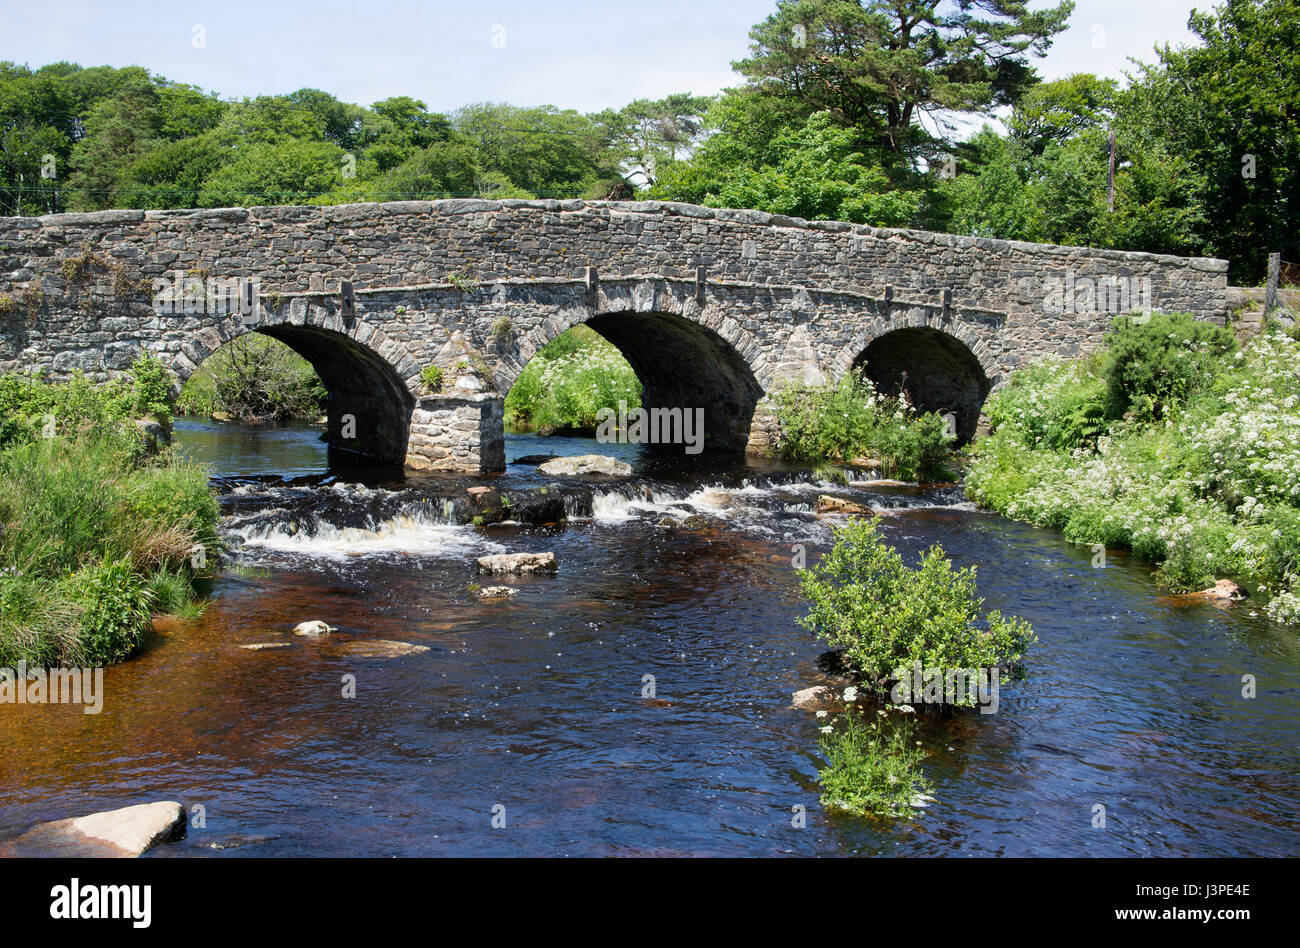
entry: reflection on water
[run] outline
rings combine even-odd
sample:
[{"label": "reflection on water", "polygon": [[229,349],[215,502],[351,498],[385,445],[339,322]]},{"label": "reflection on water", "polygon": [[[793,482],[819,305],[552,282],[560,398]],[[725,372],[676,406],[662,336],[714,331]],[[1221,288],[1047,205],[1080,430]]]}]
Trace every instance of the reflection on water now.
[{"label": "reflection on water", "polygon": [[[464,480],[331,471],[314,427],[254,433],[229,426],[180,425],[183,448],[218,465],[229,542],[242,568],[220,578],[204,619],[157,634],[144,655],[108,671],[106,709],[96,718],[70,707],[0,707],[0,837],[42,821],[160,798],[205,805],[208,825],[155,855],[948,854],[1297,854],[1300,850],[1300,651],[1294,633],[1250,615],[1250,606],[1173,606],[1158,599],[1146,568],[1119,555],[1093,570],[1089,548],[1069,546],[1059,535],[973,511],[955,492],[828,487],[776,466],[748,467],[736,459],[668,459],[634,447],[511,435],[506,455],[618,453],[638,466],[636,479],[594,486],[564,525],[472,527],[444,501]],[[999,713],[930,723],[924,733],[937,802],[914,820],[874,822],[824,814],[816,801],[816,718],[788,707],[791,692],[816,681],[818,645],[793,625],[802,610],[790,563],[792,545],[823,552],[830,529],[811,512],[819,492],[869,500],[884,513],[885,533],[909,558],[938,541],[960,566],[976,563],[986,606],[1026,616],[1038,632],[1029,679],[1003,688]],[[519,594],[508,602],[480,603],[471,593],[473,557],[494,550],[554,550],[561,567],[556,575],[505,579]],[[429,646],[429,652],[391,660],[348,657],[347,642],[387,638]],[[530,464],[512,464],[494,486],[554,485]],[[322,641],[285,635],[295,623],[316,617],[340,628]],[[655,675],[659,702],[640,698],[645,674]],[[239,644],[285,641],[292,647],[252,653]],[[1242,675],[1258,676],[1258,698],[1241,697]],[[791,806],[808,806],[807,828],[791,827]],[[492,807],[506,805],[507,828],[491,829]],[[1092,829],[1093,804],[1106,805],[1107,828]],[[341,679],[356,675],[356,698],[343,699]]]}]

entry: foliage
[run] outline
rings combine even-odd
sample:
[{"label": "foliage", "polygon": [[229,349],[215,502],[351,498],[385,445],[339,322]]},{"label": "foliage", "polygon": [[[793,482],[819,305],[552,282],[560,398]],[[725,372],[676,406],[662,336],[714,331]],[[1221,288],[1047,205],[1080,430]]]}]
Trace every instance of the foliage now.
[{"label": "foliage", "polygon": [[1035,635],[1025,621],[992,611],[981,619],[982,600],[976,594],[975,567],[955,570],[939,545],[926,550],[916,568],[906,566],[901,555],[882,538],[877,518],[853,520],[834,531],[834,547],[812,567],[798,572],[801,589],[811,608],[800,624],[835,647],[843,647],[851,665],[869,686],[882,689],[894,670],[920,662],[922,668],[974,669],[996,667],[1015,671]]},{"label": "foliage", "polygon": [[35,408],[58,416],[56,427],[9,426],[0,445],[0,617],[0,663],[84,665],[120,661],[138,647],[152,610],[193,611],[194,581],[217,554],[217,505],[204,470],[169,451],[152,455],[129,420],[158,380],[142,369],[136,379],[146,394],[109,385],[94,387],[78,379],[58,387],[11,376],[0,377],[0,401],[4,401],[6,420],[23,419]]},{"label": "foliage", "polygon": [[444,381],[444,374],[442,369],[436,365],[431,364],[424,367],[420,374],[420,379],[427,392],[434,393],[441,391]]},{"label": "foliage", "polygon": [[129,426],[135,419],[152,418],[166,426],[171,420],[170,389],[171,379],[165,367],[156,359],[143,355],[136,359],[124,377],[94,384],[78,372],[67,383],[51,384],[38,377],[15,374],[0,375],[0,447],[16,442],[31,442],[50,435],[71,433],[84,426],[98,427],[105,438],[111,433],[125,444],[140,449],[138,434]]},{"label": "foliage", "polygon": [[1107,337],[1107,353],[1104,369],[1109,394],[1114,405],[1134,412],[1144,418],[1161,418],[1175,405],[1184,401],[1206,386],[1213,379],[1219,365],[1236,350],[1236,341],[1231,329],[1197,319],[1186,313],[1155,314],[1146,321],[1124,316],[1117,317]]},{"label": "foliage", "polygon": [[233,340],[213,353],[183,386],[177,405],[183,412],[201,414],[224,413],[244,421],[262,421],[286,419],[316,419],[324,412],[327,393],[312,365],[282,342],[260,333],[248,333]]},{"label": "foliage", "polygon": [[1108,359],[1043,364],[1022,371],[990,399],[988,411],[995,433],[974,445],[965,481],[969,497],[1009,517],[1063,529],[1069,541],[1127,548],[1160,566],[1156,579],[1176,591],[1207,588],[1214,575],[1257,580],[1260,590],[1274,594],[1267,611],[1280,621],[1300,621],[1296,595],[1300,588],[1300,349],[1300,342],[1280,331],[1259,335],[1244,349],[1205,364],[1209,375],[1188,388],[1185,400],[1170,400],[1158,421],[1149,415],[1107,421],[1100,437],[1075,444],[1044,435],[1055,419],[1066,416],[1081,387],[1095,393],[1108,384],[1104,371]]},{"label": "foliage", "polygon": [[919,767],[926,755],[914,737],[915,731],[911,717],[904,711],[878,710],[872,722],[853,705],[843,715],[822,726],[820,746],[827,765],[820,770],[821,802],[826,808],[841,810],[855,816],[907,816],[932,788]]},{"label": "foliage", "polygon": [[941,417],[933,413],[915,413],[904,400],[880,395],[866,378],[857,373],[848,373],[837,384],[817,386],[790,386],[776,392],[777,448],[780,454],[793,460],[819,462],[827,460],[848,462],[863,456],[881,461],[884,475],[907,480],[945,480],[953,476],[946,462],[950,455],[951,442]]},{"label": "foliage", "polygon": [[533,430],[594,429],[597,425],[597,415],[604,407],[617,411],[621,400],[629,411],[641,405],[641,385],[634,371],[615,347],[586,326],[576,326],[562,333],[546,346],[525,366],[506,397],[505,408],[507,425],[516,430]]}]

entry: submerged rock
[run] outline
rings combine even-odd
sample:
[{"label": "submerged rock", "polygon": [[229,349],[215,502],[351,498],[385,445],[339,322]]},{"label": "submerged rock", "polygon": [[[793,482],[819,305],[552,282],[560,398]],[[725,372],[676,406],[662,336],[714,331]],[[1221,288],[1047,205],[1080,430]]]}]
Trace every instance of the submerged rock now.
[{"label": "submerged rock", "polygon": [[429,651],[430,647],[392,640],[375,639],[350,642],[331,647],[329,654],[340,657],[381,658],[395,658]]},{"label": "submerged rock", "polygon": [[301,623],[294,627],[292,634],[300,636],[316,636],[328,634],[335,631],[335,627],[331,627],[324,622],[319,620],[313,620]]},{"label": "submerged rock", "polygon": [[283,642],[270,642],[266,643],[261,643],[245,644],[238,646],[242,649],[252,651],[259,651],[291,647],[291,643]]},{"label": "submerged rock", "polygon": [[517,573],[522,574],[540,572],[553,572],[557,570],[557,562],[554,552],[545,552],[541,553],[516,553],[487,555],[477,558],[478,573]]},{"label": "submerged rock", "polygon": [[817,500],[816,507],[816,513],[865,514],[871,513],[869,509],[851,501],[829,495],[820,495]]},{"label": "submerged rock", "polygon": [[39,825],[21,836],[0,846],[0,855],[11,856],[33,855],[75,857],[136,857],[157,845],[183,835],[186,824],[185,810],[178,802],[166,801],[138,805]]},{"label": "submerged rock", "polygon": [[561,457],[542,463],[538,469],[541,473],[549,475],[570,476],[596,475],[627,476],[633,472],[629,464],[611,457],[593,454],[577,456]]},{"label": "submerged rock", "polygon": [[508,599],[518,594],[516,589],[505,586],[488,586],[477,589],[476,594],[479,599],[487,601]]},{"label": "submerged rock", "polygon": [[835,691],[826,686],[814,686],[792,693],[792,707],[799,709],[813,711],[822,711],[837,710],[839,705]]},{"label": "submerged rock", "polygon": [[535,455],[528,455],[516,458],[510,463],[536,466],[554,459],[558,456],[551,454],[547,455],[537,454]]}]

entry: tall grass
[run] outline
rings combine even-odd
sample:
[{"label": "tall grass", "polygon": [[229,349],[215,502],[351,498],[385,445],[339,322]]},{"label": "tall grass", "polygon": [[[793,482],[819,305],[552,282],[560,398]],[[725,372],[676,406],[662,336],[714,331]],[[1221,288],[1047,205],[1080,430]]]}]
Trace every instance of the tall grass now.
[{"label": "tall grass", "polygon": [[[0,390],[8,399],[6,438],[0,442],[0,665],[96,665],[124,660],[139,646],[152,613],[190,610],[195,599],[194,581],[217,556],[217,506],[204,469],[168,451],[153,455],[131,417],[150,401],[147,393],[136,389],[154,385],[152,368],[142,366],[127,386],[86,387],[79,379],[63,387],[9,377],[0,378]],[[40,420],[52,413],[59,419],[52,427]],[[75,416],[68,407],[82,405],[83,415]]]}]

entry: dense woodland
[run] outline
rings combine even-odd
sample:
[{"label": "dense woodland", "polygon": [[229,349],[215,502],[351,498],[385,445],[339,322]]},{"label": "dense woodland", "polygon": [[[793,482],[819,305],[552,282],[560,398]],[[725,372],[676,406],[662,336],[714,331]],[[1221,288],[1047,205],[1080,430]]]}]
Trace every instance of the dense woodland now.
[{"label": "dense woodland", "polygon": [[[440,115],[414,97],[397,96],[361,107],[314,88],[236,101],[135,68],[0,64],[0,215],[76,210],[374,201],[448,196],[654,198],[997,237],[1229,258],[1235,283],[1260,280],[1268,251],[1300,261],[1296,235],[1300,189],[1300,0],[1232,0],[1190,18],[1197,45],[1153,50],[1150,63],[1135,63],[1126,83],[1086,74],[1042,82],[1034,67],[1066,24],[1072,3],[1032,13],[1016,0],[980,0],[965,4],[871,0],[787,0],[751,31],[751,55],[733,66],[744,82],[716,97],[679,94],[591,114],[556,107],[477,103]],[[1116,140],[1114,210],[1108,206],[1107,167],[1110,132]],[[1001,117],[972,136],[954,117]]]}]

